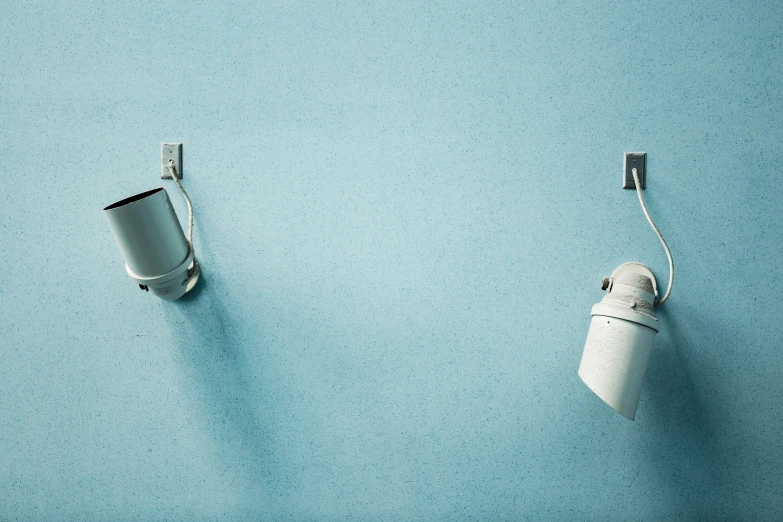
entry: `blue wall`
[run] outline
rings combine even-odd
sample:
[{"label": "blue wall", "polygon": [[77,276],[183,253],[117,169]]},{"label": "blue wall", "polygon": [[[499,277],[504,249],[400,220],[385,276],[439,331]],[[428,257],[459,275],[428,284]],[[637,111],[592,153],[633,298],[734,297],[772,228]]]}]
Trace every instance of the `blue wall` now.
[{"label": "blue wall", "polygon": [[[666,2],[408,3],[322,5],[135,2],[3,2],[0,17],[0,519],[167,519],[542,520],[783,519],[783,304],[783,195],[780,158],[783,153],[783,5],[779,2]],[[667,261],[632,192],[620,189],[622,153],[633,149],[648,152],[648,204],[673,249],[678,272],[671,300],[659,311],[662,322],[635,423],[627,421],[596,398],[576,377],[592,305],[603,296],[599,281],[622,261],[645,261],[665,284]],[[113,201],[159,185],[159,142],[184,141],[185,183],[196,208],[195,242],[205,276],[198,292],[176,303],[163,302],[133,287],[100,209]],[[166,182],[179,211],[185,207]]]}]

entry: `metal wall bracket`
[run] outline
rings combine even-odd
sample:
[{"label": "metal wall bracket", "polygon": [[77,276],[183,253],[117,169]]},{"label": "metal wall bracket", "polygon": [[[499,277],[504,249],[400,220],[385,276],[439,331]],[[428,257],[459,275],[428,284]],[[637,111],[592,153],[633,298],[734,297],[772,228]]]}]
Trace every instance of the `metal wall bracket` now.
[{"label": "metal wall bracket", "polygon": [[623,183],[623,189],[631,189],[635,190],[636,188],[632,173],[632,169],[636,167],[640,182],[641,189],[645,189],[646,179],[646,153],[642,152],[626,152],[624,156]]},{"label": "metal wall bracket", "polygon": [[182,143],[171,142],[173,143],[161,143],[161,179],[172,179],[170,171],[167,167],[170,160],[174,162],[174,167],[175,167],[178,179],[182,179],[183,175],[183,148]]}]

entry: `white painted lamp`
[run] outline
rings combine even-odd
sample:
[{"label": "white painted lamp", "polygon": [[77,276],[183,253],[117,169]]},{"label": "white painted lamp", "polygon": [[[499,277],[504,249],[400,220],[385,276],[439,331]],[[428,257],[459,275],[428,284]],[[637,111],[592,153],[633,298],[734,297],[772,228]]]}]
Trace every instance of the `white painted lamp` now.
[{"label": "white painted lamp", "polygon": [[[654,308],[668,300],[673,280],[673,262],[669,248],[647,211],[641,191],[644,187],[644,177],[640,182],[639,170],[644,174],[645,155],[641,153],[626,153],[626,181],[623,188],[635,188],[645,216],[663,245],[669,261],[670,276],[668,288],[664,297],[659,300],[656,279],[647,267],[639,263],[623,263],[609,277],[604,279],[602,287],[607,293],[600,303],[593,306],[591,313],[592,317],[578,374],[584,383],[600,398],[624,417],[634,420],[655,336],[660,329]],[[633,186],[628,186],[627,176],[629,169]]]},{"label": "white painted lamp", "polygon": [[179,163],[170,158],[163,165],[163,177],[173,179],[182,192],[188,206],[189,218],[188,234],[186,238],[167,193],[163,187],[136,194],[105,207],[103,211],[112,232],[126,262],[126,270],[131,279],[141,288],[163,299],[171,301],[178,299],[196,285],[200,271],[194,252],[192,238],[193,211],[190,200],[179,181],[182,172],[175,167],[181,164],[181,144],[163,143],[162,148],[162,163],[164,159],[164,150],[173,149],[168,152],[178,155]]}]

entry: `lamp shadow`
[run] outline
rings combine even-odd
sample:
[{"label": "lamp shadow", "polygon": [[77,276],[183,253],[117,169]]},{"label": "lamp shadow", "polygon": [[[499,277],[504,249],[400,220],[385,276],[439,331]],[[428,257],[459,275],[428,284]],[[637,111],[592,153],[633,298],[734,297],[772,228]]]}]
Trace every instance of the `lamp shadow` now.
[{"label": "lamp shadow", "polygon": [[268,485],[273,479],[273,471],[281,469],[278,455],[274,450],[269,418],[265,420],[261,406],[264,391],[252,373],[254,365],[250,351],[263,340],[263,335],[255,331],[246,334],[249,325],[241,325],[224,304],[219,290],[222,286],[203,266],[198,285],[177,301],[178,306],[171,310],[172,328],[178,328],[175,337],[183,371],[188,377],[189,391],[194,394],[195,414],[201,430],[209,434],[224,468],[220,475],[237,490],[237,498],[243,498],[242,507],[260,507],[259,502],[269,509]]},{"label": "lamp shadow", "polygon": [[[715,336],[721,339],[718,344],[735,342],[729,333],[716,331],[714,324],[699,320],[695,312],[685,313],[664,308],[658,312],[665,335],[659,335],[650,362],[647,375],[645,408],[649,410],[650,428],[644,432],[649,438],[649,447],[655,454],[651,462],[660,467],[658,474],[673,481],[672,489],[682,495],[677,498],[683,515],[689,519],[722,520],[726,515],[725,499],[721,499],[721,488],[726,478],[725,466],[719,464],[726,456],[727,448],[720,446],[718,434],[719,427],[715,415],[721,404],[720,397],[724,395],[720,382],[714,375],[697,365],[698,353],[704,349],[716,349]],[[693,336],[680,325],[683,320],[697,332]]]}]

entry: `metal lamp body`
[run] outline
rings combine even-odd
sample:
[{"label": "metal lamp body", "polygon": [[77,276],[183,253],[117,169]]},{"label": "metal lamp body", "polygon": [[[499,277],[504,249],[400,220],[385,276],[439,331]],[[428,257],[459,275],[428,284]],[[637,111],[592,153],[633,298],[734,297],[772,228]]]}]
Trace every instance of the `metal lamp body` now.
[{"label": "metal lamp body", "polygon": [[653,274],[643,265],[636,263],[627,263],[617,268],[609,280],[607,294],[591,311],[592,318],[578,374],[583,381],[599,398],[628,419],[634,420],[655,336],[660,328],[654,309],[657,287]]},{"label": "metal lamp body", "polygon": [[126,270],[131,279],[144,289],[148,290],[160,298],[171,301],[178,299],[194,286],[198,278],[198,265],[165,189],[158,188],[129,197],[104,208],[104,212],[110,228],[126,261]]}]

